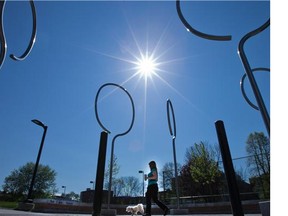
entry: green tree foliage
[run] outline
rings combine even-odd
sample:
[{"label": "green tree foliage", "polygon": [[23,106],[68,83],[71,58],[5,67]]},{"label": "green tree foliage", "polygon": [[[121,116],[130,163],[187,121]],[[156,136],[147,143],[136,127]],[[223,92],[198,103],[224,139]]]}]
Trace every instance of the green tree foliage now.
[{"label": "green tree foliage", "polygon": [[199,144],[196,143],[192,146],[186,150],[186,162],[181,170],[181,182],[183,189],[181,190],[186,191],[191,194],[184,194],[187,195],[199,195],[218,194],[222,187],[223,181],[220,179],[223,179],[223,175],[218,166],[217,160],[218,158],[217,151],[208,145],[208,144],[201,141]]},{"label": "green tree foliage", "polygon": [[250,178],[250,182],[254,187],[254,191],[260,191],[260,197],[263,198],[269,198],[270,196],[270,143],[269,139],[265,136],[263,132],[257,133],[259,132],[254,132],[249,135],[247,140],[246,143],[246,150],[247,152],[251,157],[248,158],[248,166],[250,170],[250,171],[254,177]]},{"label": "green tree foliage", "polygon": [[[9,194],[12,194],[15,199],[21,199],[28,194],[29,189],[32,178],[33,173],[35,164],[33,162],[29,162],[19,168],[12,171],[10,175],[5,178],[4,183],[2,187],[5,192]],[[49,167],[39,164],[38,166],[37,173],[35,179],[32,195],[33,198],[39,198],[48,197],[52,195],[55,191],[56,185],[55,180],[56,176],[56,172]]]},{"label": "green tree foliage", "polygon": [[[200,144],[195,144],[190,153],[190,158],[191,162],[190,169],[191,176],[194,181],[203,185],[208,185],[215,182],[218,176],[219,178],[220,174],[220,170],[219,172],[217,161],[215,161],[215,156],[214,151],[202,142],[198,143]],[[202,171],[205,170],[205,172]]]}]

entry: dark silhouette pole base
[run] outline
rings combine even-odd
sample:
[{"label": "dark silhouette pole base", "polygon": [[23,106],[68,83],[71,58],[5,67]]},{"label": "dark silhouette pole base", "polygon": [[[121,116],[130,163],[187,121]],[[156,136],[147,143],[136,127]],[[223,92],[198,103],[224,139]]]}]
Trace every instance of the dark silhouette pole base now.
[{"label": "dark silhouette pole base", "polygon": [[236,216],[244,216],[244,215],[240,198],[240,195],[237,183],[234,169],[231,156],[227,138],[225,130],[223,121],[219,121],[221,120],[215,122],[216,129],[222,157],[224,168],[228,186],[230,197],[233,215]]},{"label": "dark silhouette pole base", "polygon": [[108,135],[106,131],[102,131],[104,132],[101,132],[99,149],[98,158],[97,170],[96,177],[96,181],[94,194],[93,207],[93,216],[100,216],[101,214],[102,199],[103,193],[103,185],[104,179],[105,165],[106,155],[107,143],[107,139]]}]

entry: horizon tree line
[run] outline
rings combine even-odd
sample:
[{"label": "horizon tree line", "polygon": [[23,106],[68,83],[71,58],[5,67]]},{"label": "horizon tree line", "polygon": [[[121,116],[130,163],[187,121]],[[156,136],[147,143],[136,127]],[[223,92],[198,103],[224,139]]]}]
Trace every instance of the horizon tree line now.
[{"label": "horizon tree line", "polygon": [[[221,154],[217,145],[212,146],[207,142],[200,141],[191,146],[186,149],[184,165],[177,164],[180,196],[203,196],[203,200],[207,202],[205,196],[219,194],[223,194],[227,193],[227,187],[225,178],[225,174],[221,165]],[[255,192],[259,192],[259,198],[270,198],[270,142],[263,132],[256,132],[249,134],[246,143],[246,152],[249,155],[242,159],[246,159],[246,165],[250,175],[249,181],[250,185],[249,188],[242,170],[235,170],[239,185],[242,191],[251,190]],[[28,192],[29,185],[32,174],[34,163],[29,162],[25,165],[12,171],[10,175],[6,177],[2,186],[3,193],[18,200],[23,199]],[[133,176],[124,176],[117,178],[120,168],[117,158],[114,154],[113,162],[112,189],[115,196],[142,196],[143,184],[139,179]],[[33,193],[34,198],[51,198],[57,191],[55,182],[57,174],[55,170],[46,165],[46,166],[40,164],[38,170]],[[166,162],[162,168],[158,170],[159,174],[159,184],[165,193],[166,198],[175,196],[175,181],[174,164],[171,162]],[[108,179],[110,162],[105,172],[104,183],[104,189],[108,189]],[[71,198],[79,199],[79,195],[73,192],[67,194],[68,198],[71,194]]]}]

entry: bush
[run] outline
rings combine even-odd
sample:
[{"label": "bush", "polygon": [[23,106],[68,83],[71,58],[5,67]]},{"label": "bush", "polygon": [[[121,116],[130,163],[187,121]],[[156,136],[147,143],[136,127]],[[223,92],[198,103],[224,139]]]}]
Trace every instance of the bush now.
[{"label": "bush", "polygon": [[1,201],[0,202],[0,208],[2,208],[15,209],[17,207],[18,203],[16,202]]}]

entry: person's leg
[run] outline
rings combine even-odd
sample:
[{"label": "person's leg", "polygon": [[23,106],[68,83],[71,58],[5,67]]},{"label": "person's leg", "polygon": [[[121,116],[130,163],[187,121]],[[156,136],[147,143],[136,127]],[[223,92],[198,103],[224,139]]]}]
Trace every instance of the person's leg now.
[{"label": "person's leg", "polygon": [[151,215],[151,193],[150,186],[148,186],[146,194],[145,193],[146,199],[146,208],[145,215]]},{"label": "person's leg", "polygon": [[153,184],[153,187],[152,192],[153,190],[152,197],[153,201],[164,211],[164,215],[166,215],[168,213],[169,209],[167,206],[158,199],[158,186],[156,185],[154,186]]}]

